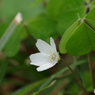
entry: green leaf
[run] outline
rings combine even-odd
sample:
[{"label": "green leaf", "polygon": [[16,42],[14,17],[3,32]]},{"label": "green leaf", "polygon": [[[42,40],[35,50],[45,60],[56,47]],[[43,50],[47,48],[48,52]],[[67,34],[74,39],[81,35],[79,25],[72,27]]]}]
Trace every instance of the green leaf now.
[{"label": "green leaf", "polygon": [[0,24],[0,39],[4,33],[5,29],[6,30],[8,26],[8,24],[4,24],[6,23],[2,24],[4,23]]},{"label": "green leaf", "polygon": [[93,21],[89,19],[85,19],[84,22],[91,28],[95,31],[95,21]]},{"label": "green leaf", "polygon": [[85,13],[85,7],[82,7],[77,9],[69,11],[63,13],[61,18],[60,19],[58,23],[58,30],[61,36],[68,28],[69,27],[78,19],[78,14],[82,19],[84,17]]},{"label": "green leaf", "polygon": [[95,15],[95,8],[91,10],[86,16],[84,20],[86,24],[87,23],[95,32],[95,17],[92,15]]},{"label": "green leaf", "polygon": [[22,32],[21,36],[21,40],[22,40],[26,39],[29,35],[26,29],[25,28],[24,26],[21,30]]},{"label": "green leaf", "polygon": [[30,5],[33,7],[43,2],[44,1],[46,0],[36,0],[35,2]]},{"label": "green leaf", "polygon": [[[11,22],[11,24],[9,26],[6,30],[5,32],[3,31],[2,33],[3,33],[2,37],[0,38],[0,51],[2,51],[5,46],[9,40],[13,33],[13,34],[17,26],[17,24],[15,24],[14,22]],[[4,33],[3,32],[4,32]]]},{"label": "green leaf", "polygon": [[0,86],[1,86],[3,79],[7,69],[8,63],[7,59],[5,59],[2,63],[0,69]]},{"label": "green leaf", "polygon": [[12,57],[13,56],[18,52],[20,43],[20,38],[21,30],[20,32],[21,27],[21,26],[17,28],[14,32],[5,46],[4,51],[5,52],[7,56]]},{"label": "green leaf", "polygon": [[87,91],[92,91],[93,89],[91,81],[91,74],[90,76],[89,72],[85,72],[83,76],[84,78],[85,88],[86,86]]},{"label": "green leaf", "polygon": [[74,56],[77,56],[89,53],[93,48],[95,51],[95,33],[88,25],[83,22],[84,23],[81,23],[77,29],[73,32],[71,36],[68,40],[66,45],[66,49],[68,53]]},{"label": "green leaf", "polygon": [[37,17],[33,19],[32,19],[29,25],[29,27],[31,31],[30,30],[31,35],[33,35],[36,39],[40,38],[41,39],[46,40],[51,37],[51,36],[55,38],[57,36],[58,38],[58,33],[56,31],[56,26],[57,24],[51,20],[46,16],[45,15],[41,15]]},{"label": "green leaf", "polygon": [[95,0],[93,0],[90,4],[90,9],[91,9],[95,8]]},{"label": "green leaf", "polygon": [[[69,93],[67,94],[75,95],[75,93],[78,93],[79,91],[78,85],[74,82],[72,82],[70,86],[68,88]],[[71,93],[72,93],[73,94],[71,94]]]},{"label": "green leaf", "polygon": [[[54,20],[59,20],[63,13],[68,11],[75,10],[78,8],[85,6],[84,5],[84,1],[82,0],[74,0],[76,1],[68,0],[50,0],[47,6],[47,10],[48,16]],[[68,2],[69,2],[69,3],[68,4]]]},{"label": "green leaf", "polygon": [[95,36],[95,32],[94,34],[95,28],[95,21],[93,21],[95,18],[93,16],[95,12],[95,9],[92,10],[92,11],[88,13],[84,19],[80,19],[80,22],[83,23],[79,25],[78,23],[78,25],[74,24],[68,29],[67,30],[64,34],[61,40],[59,47],[60,52],[62,53],[66,53],[66,51],[72,55],[77,56],[85,54],[90,52],[92,49],[95,50],[94,40]]},{"label": "green leaf", "polygon": [[31,6],[31,4],[32,4],[36,1],[34,0],[26,0],[28,1],[24,0],[9,0],[7,3],[7,0],[3,0],[2,3],[1,9],[0,10],[0,14],[1,18],[5,21],[11,21],[12,17],[14,17],[14,16],[17,12],[21,12],[23,16],[24,20],[29,20],[27,19],[32,18],[40,14],[45,12],[45,8],[43,4],[41,3],[34,6]]},{"label": "green leaf", "polygon": [[36,82],[25,87],[16,91],[17,92],[15,92],[10,95],[25,95],[30,92],[34,91],[34,89],[36,89],[47,79],[43,79],[43,80]]},{"label": "green leaf", "polygon": [[59,45],[59,49],[61,53],[66,53],[67,51],[66,50],[66,46],[67,42],[71,35],[72,35],[73,31],[77,29],[78,25],[80,25],[80,21],[79,20],[77,21],[67,29],[68,30],[64,33]]},{"label": "green leaf", "polygon": [[93,9],[89,12],[85,18],[89,19],[93,21],[95,21],[95,15],[94,17],[95,13],[95,8]]}]

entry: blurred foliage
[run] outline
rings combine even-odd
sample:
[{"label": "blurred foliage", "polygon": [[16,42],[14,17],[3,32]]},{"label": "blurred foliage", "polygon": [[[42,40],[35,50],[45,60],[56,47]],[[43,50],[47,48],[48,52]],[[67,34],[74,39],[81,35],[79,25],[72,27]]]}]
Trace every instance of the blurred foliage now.
[{"label": "blurred foliage", "polygon": [[[0,95],[83,95],[83,92],[81,88],[80,88],[67,67],[65,67],[63,63],[61,61],[55,66],[47,71],[39,72],[36,71],[35,66],[30,65],[30,61],[29,58],[30,54],[32,54],[39,51],[35,48],[35,43],[37,39],[42,39],[48,42],[49,42],[50,37],[53,37],[58,48],[62,56],[70,65],[76,73],[81,80],[85,87],[88,92],[94,91],[93,90],[90,75],[88,63],[87,58],[85,54],[86,54],[92,51],[93,62],[94,64],[95,58],[95,52],[91,50],[95,50],[95,16],[95,0],[1,0],[0,3]],[[18,12],[22,13],[23,20],[20,25],[16,24],[13,20],[13,19]],[[93,71],[95,75],[95,66],[93,63]],[[77,57],[72,57],[75,56]]]}]

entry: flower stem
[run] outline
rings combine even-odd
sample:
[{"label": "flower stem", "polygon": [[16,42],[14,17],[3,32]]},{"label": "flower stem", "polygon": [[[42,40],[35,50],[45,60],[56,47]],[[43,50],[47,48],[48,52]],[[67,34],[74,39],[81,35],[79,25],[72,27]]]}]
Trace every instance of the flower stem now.
[{"label": "flower stem", "polygon": [[80,86],[85,93],[85,95],[88,95],[86,90],[82,84],[80,80],[76,75],[72,69],[65,60],[61,58],[61,61],[62,59],[63,63],[65,63],[65,64],[69,69],[73,75]]},{"label": "flower stem", "polygon": [[89,65],[90,73],[92,82],[93,90],[95,87],[95,85],[93,72],[93,67],[91,59],[91,53],[89,53],[88,56]]}]

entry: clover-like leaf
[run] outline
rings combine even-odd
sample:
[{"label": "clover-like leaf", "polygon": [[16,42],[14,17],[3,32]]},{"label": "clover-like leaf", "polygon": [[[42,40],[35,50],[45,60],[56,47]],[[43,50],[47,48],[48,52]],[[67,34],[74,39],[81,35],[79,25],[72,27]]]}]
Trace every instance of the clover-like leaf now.
[{"label": "clover-like leaf", "polygon": [[66,44],[68,40],[72,34],[75,29],[76,31],[76,29],[80,23],[79,19],[78,21],[77,21],[67,29],[67,30],[64,34],[61,40],[59,45],[59,49],[61,53],[66,53],[67,52],[66,49]]},{"label": "clover-like leaf", "polygon": [[91,50],[95,50],[95,17],[92,15],[95,15],[95,8],[91,10],[83,19],[79,19],[79,23],[80,22],[82,23],[78,24],[75,23],[68,29],[67,30],[63,35],[63,36],[60,43],[59,49],[61,53],[65,53],[67,52],[72,55],[75,56],[77,56],[89,53]]},{"label": "clover-like leaf", "polygon": [[95,33],[88,25],[83,22],[84,23],[80,24],[78,28],[74,31],[72,35],[69,39],[66,45],[66,49],[68,53],[72,55],[77,56],[89,53],[92,49],[95,50]]}]

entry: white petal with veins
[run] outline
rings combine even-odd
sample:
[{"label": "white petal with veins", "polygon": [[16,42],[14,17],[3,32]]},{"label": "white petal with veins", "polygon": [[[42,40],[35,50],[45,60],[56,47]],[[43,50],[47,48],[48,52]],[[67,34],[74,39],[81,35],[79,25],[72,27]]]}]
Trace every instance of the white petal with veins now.
[{"label": "white petal with veins", "polygon": [[39,66],[45,64],[47,61],[48,63],[49,58],[47,54],[41,53],[38,53],[30,55],[30,60],[33,62],[29,63],[37,66]]},{"label": "white petal with veins", "polygon": [[30,57],[31,63],[29,64],[39,66],[37,69],[37,71],[41,71],[46,70],[54,66],[59,60],[60,59],[59,54],[56,49],[56,47],[53,39],[51,37],[50,40],[50,45],[44,41],[39,39],[37,41],[36,46],[40,52],[41,53],[38,53],[30,55]]},{"label": "white petal with veins", "polygon": [[56,64],[49,63],[45,63],[47,64],[42,65],[36,69],[38,70],[36,71],[41,71],[46,70],[54,66]]},{"label": "white petal with veins", "polygon": [[38,40],[36,44],[36,46],[41,53],[43,53],[50,54],[52,50],[53,53],[53,50],[51,46],[47,43],[39,39]]},{"label": "white petal with veins", "polygon": [[50,41],[51,47],[53,48],[55,52],[57,52],[55,44],[53,39],[52,38],[51,36]]}]

